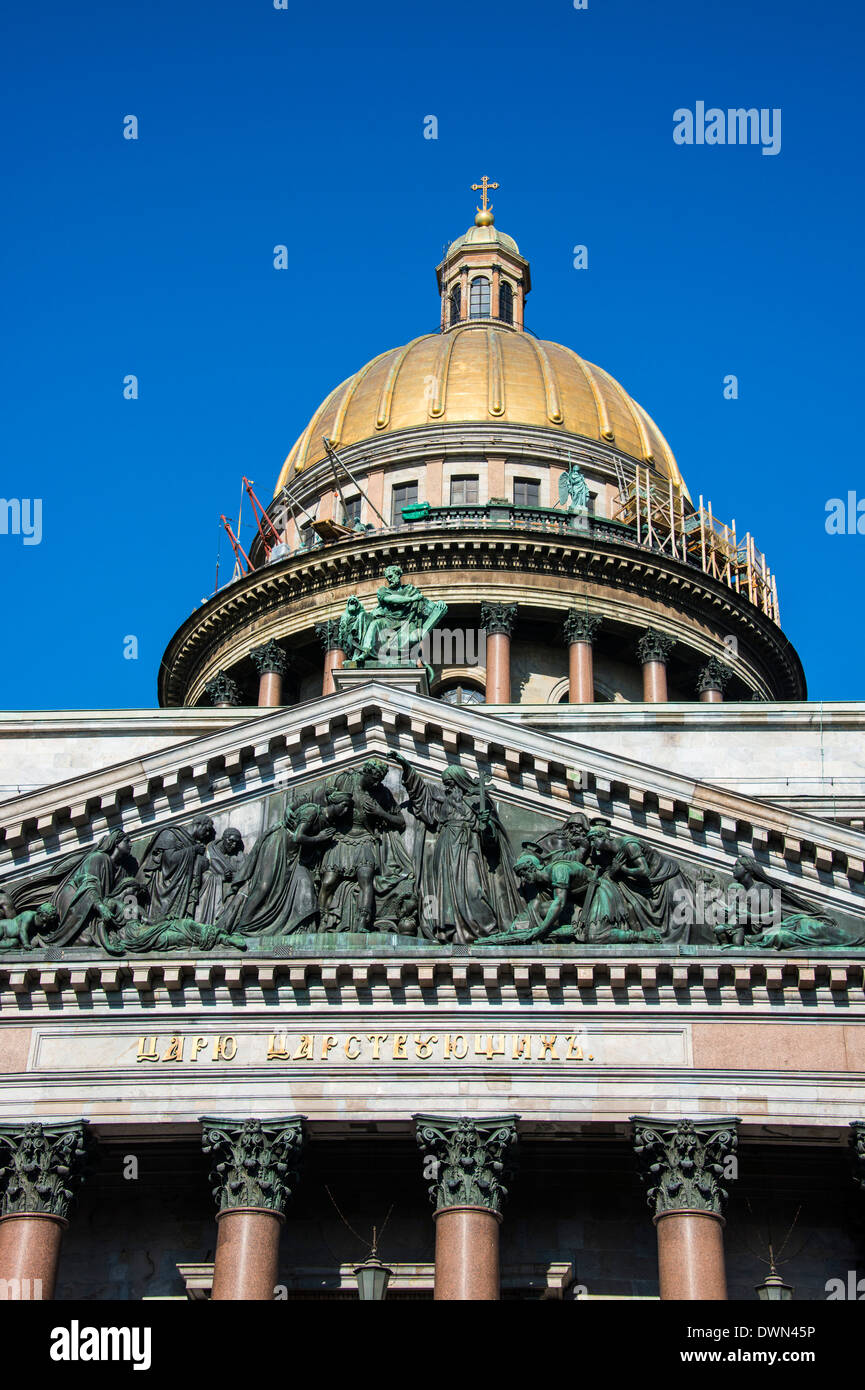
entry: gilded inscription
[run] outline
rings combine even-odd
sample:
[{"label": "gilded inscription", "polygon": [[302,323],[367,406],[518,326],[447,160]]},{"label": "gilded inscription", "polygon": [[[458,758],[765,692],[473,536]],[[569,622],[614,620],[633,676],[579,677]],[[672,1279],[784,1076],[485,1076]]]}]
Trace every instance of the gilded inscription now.
[{"label": "gilded inscription", "polygon": [[214,1063],[256,1064],[259,1060],[292,1064],[305,1063],[386,1063],[416,1061],[437,1063],[488,1062],[552,1063],[594,1061],[594,1054],[584,1052],[584,1045],[576,1034],[504,1033],[370,1033],[330,1034],[273,1032],[265,1039],[258,1035],[195,1035],[143,1036],[138,1039],[137,1062],[195,1065],[201,1057]]}]

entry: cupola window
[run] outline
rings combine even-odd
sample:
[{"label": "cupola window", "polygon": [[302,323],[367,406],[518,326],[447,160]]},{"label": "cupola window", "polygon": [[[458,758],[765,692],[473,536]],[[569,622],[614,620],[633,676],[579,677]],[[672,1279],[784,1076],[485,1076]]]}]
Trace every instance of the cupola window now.
[{"label": "cupola window", "polygon": [[499,297],[499,316],[502,321],[508,324],[513,324],[513,292],[510,284],[506,281],[502,281],[500,286]]},{"label": "cupola window", "polygon": [[460,283],[458,280],[450,292],[450,324],[453,325],[459,322],[461,318],[461,308],[462,300]]},{"label": "cupola window", "polygon": [[536,480],[524,479],[514,479],[514,505],[518,507],[532,507],[536,508],[540,506],[540,482]]},{"label": "cupola window", "polygon": [[393,525],[401,525],[403,521],[402,512],[403,508],[418,503],[418,485],[416,481],[393,486],[392,496],[392,515],[391,519]]},{"label": "cupola window", "polygon": [[470,318],[474,319],[490,317],[491,288],[489,278],[482,276],[477,276],[470,283]]},{"label": "cupola window", "polygon": [[477,476],[460,476],[451,478],[450,493],[450,502],[452,506],[465,506],[476,505],[479,500],[479,480]]}]

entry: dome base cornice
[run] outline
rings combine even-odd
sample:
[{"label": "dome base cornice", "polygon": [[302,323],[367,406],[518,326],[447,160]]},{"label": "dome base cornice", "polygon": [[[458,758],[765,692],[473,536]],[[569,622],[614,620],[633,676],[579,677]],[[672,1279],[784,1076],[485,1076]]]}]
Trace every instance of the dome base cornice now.
[{"label": "dome base cornice", "polygon": [[422,586],[451,605],[477,605],[481,600],[519,603],[521,610],[562,618],[577,598],[589,597],[593,612],[635,626],[652,622],[704,658],[727,658],[732,636],[739,652],[737,670],[748,687],[768,699],[803,699],[806,692],[804,675],[794,648],[775,623],[740,595],[693,566],[614,538],[613,528],[596,521],[589,535],[546,534],[512,525],[507,531],[413,527],[348,539],[313,552],[305,552],[253,572],[227,587],[185,621],[169,644],[161,666],[159,697],[162,706],[194,705],[202,698],[206,681],[247,657],[251,648],[269,640],[306,638],[322,620],[338,617],[349,594],[373,595],[386,565],[399,562],[408,575],[426,576]]}]

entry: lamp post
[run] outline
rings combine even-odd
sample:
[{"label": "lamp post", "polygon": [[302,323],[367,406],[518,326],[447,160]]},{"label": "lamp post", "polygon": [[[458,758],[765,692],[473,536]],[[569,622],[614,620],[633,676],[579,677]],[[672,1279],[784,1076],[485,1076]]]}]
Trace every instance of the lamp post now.
[{"label": "lamp post", "polygon": [[764,1282],[754,1287],[759,1301],[788,1301],[793,1299],[793,1286],[787,1285],[772,1263]]},{"label": "lamp post", "polygon": [[376,1231],[374,1227],[372,1248],[367,1259],[355,1269],[358,1286],[359,1300],[364,1301],[382,1301],[386,1298],[387,1287],[393,1272],[378,1259]]}]

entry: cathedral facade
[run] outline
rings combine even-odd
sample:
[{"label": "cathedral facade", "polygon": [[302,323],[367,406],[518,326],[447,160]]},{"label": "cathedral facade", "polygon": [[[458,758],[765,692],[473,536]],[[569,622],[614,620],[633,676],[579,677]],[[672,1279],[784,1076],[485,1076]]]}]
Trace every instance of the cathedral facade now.
[{"label": "cathedral facade", "polygon": [[781,626],[778,586],[766,555],[688,486],[658,425],[608,372],[526,327],[531,264],[495,222],[484,178],[475,222],[436,267],[441,329],[378,355],[326,397],[289,453],[266,507],[249,490],[259,527],[248,551],[235,535],[236,573],[170,639],[159,671],[158,709],[0,716],[0,1292],[5,1298],[176,1299],[711,1299],[844,1297],[863,1262],[865,1163],[865,711],[859,703],[809,704],[802,664]]}]

